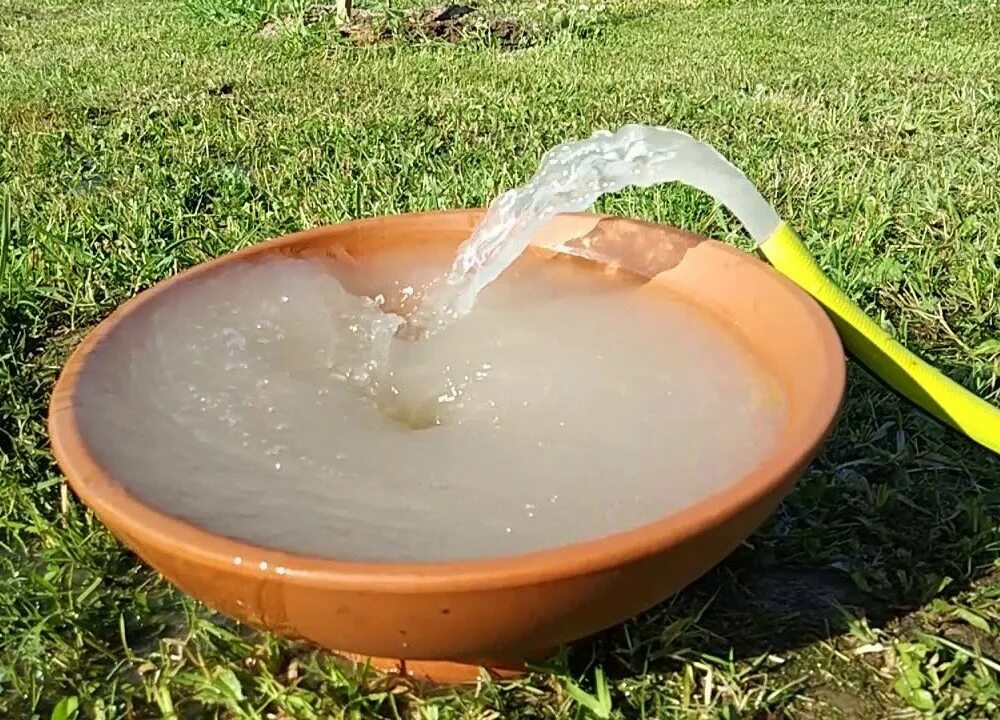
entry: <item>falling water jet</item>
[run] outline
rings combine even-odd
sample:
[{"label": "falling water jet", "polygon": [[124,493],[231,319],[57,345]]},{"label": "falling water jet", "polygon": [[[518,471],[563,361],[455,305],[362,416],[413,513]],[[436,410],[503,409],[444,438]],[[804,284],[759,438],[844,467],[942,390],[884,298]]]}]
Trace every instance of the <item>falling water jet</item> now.
[{"label": "falling water jet", "polygon": [[[541,227],[556,214],[587,210],[603,195],[631,186],[646,187],[668,182],[681,182],[704,192],[732,211],[757,241],[764,241],[780,225],[780,217],[742,172],[711,147],[678,130],[641,125],[628,125],[615,132],[599,131],[589,139],[564,143],[546,152],[536,173],[526,185],[499,195],[459,250],[450,271],[434,288],[423,304],[406,320],[406,337],[419,337],[443,329],[471,310],[480,291],[497,277],[534,241],[546,245],[544,236],[536,240]],[[556,251],[567,248],[549,246]]]}]

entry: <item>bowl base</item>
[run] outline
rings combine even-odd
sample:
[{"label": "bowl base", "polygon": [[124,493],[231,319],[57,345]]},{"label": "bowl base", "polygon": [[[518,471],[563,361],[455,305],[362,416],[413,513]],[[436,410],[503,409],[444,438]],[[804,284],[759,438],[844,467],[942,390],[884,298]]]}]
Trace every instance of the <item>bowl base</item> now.
[{"label": "bowl base", "polygon": [[520,678],[529,673],[525,660],[490,661],[486,660],[479,663],[468,663],[449,661],[428,661],[379,658],[338,651],[337,655],[356,667],[369,667],[381,673],[407,678],[416,682],[434,685],[450,685],[471,684],[478,681],[485,675],[494,680],[506,680]]}]

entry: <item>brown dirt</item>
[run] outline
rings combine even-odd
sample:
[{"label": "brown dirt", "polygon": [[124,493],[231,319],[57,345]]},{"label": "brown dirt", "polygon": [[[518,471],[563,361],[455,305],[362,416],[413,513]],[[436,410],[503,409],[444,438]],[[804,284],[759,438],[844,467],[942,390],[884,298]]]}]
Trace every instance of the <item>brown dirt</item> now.
[{"label": "brown dirt", "polygon": [[[461,4],[443,4],[405,12],[394,18],[378,13],[362,10],[354,11],[350,21],[339,29],[341,35],[355,45],[366,46],[400,40],[412,43],[433,40],[456,44],[473,37],[489,40],[507,48],[522,47],[530,42],[530,33],[523,22],[513,17],[494,16],[477,7]],[[336,5],[318,4],[309,8],[304,15],[304,22],[308,27],[335,18]],[[264,37],[275,37],[286,20],[269,21],[259,32]]]}]

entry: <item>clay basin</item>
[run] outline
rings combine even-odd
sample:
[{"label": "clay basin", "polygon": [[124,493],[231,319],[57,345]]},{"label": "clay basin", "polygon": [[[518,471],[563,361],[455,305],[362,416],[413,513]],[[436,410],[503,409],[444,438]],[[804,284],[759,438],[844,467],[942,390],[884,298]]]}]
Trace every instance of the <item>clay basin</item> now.
[{"label": "clay basin", "polygon": [[481,211],[456,211],[375,218],[314,229],[263,243],[201,265],[165,281],[124,304],[85,338],[67,363],[53,393],[48,421],[55,455],[74,492],[126,546],[182,590],[231,617],[284,636],[303,639],[353,658],[371,658],[374,666],[440,682],[469,680],[483,667],[499,676],[523,670],[525,660],[544,659],[554,648],[602,630],[651,607],[688,585],[723,559],[768,518],[813,457],[833,425],[845,386],[845,361],[838,335],[824,313],[807,295],[755,257],[710,240],[661,225],[583,214],[558,217],[544,229],[547,240],[564,239],[577,255],[598,252],[615,258],[615,268],[647,278],[641,289],[654,303],[663,292],[685,297],[728,326],[746,349],[772,373],[786,408],[772,450],[721,491],[642,526],[595,539],[520,555],[444,562],[356,562],[281,552],[210,532],[142,502],[101,464],[81,422],[80,391],[103,344],[131,342],[131,327],[140,326],[152,310],[181,296],[191,281],[267,255],[311,257],[327,262],[346,287],[365,292],[364,267],[394,248],[417,247],[453,252],[481,217]]}]

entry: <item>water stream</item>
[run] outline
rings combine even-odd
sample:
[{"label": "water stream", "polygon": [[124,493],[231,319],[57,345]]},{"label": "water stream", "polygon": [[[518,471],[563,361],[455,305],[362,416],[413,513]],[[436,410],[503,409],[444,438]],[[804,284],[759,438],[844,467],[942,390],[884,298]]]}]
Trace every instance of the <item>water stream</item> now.
[{"label": "water stream", "polygon": [[[606,259],[592,249],[546,244],[553,242],[539,229],[557,214],[587,210],[603,195],[632,186],[647,187],[668,182],[680,182],[704,192],[729,209],[759,243],[769,238],[780,222],[779,216],[743,173],[713,148],[678,130],[642,125],[626,125],[615,132],[599,131],[587,139],[563,143],[546,152],[535,175],[525,185],[498,195],[466,241],[459,248],[450,270],[423,290],[421,303],[405,318],[383,310],[375,300],[342,315],[343,327],[334,332],[345,340],[335,372],[373,400],[387,415],[398,416],[399,390],[396,383],[395,338],[417,340],[437,334],[471,311],[481,291],[503,273],[532,243],[601,261]],[[420,404],[433,417],[437,417],[432,397]]]},{"label": "water stream", "polygon": [[426,333],[435,333],[471,310],[480,291],[502,273],[532,243],[540,227],[558,213],[586,211],[603,195],[632,186],[647,187],[668,182],[680,182],[706,193],[730,210],[758,242],[766,240],[780,223],[779,216],[743,173],[713,148],[678,130],[642,125],[627,125],[615,132],[599,131],[587,139],[562,143],[546,153],[536,174],[523,186],[498,195],[467,241],[460,247],[452,268],[407,324]]}]

